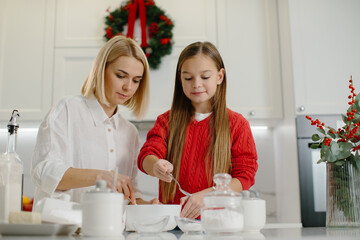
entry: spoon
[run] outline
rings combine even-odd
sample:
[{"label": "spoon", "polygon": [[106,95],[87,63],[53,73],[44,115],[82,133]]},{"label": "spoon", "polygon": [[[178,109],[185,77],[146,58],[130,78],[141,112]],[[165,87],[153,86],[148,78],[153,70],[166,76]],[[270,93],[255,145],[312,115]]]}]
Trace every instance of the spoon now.
[{"label": "spoon", "polygon": [[176,183],[177,184],[180,191],[181,192],[185,195],[189,196],[190,197],[193,195],[191,194],[186,191],[182,189],[179,183],[173,176],[169,171],[168,174]]}]

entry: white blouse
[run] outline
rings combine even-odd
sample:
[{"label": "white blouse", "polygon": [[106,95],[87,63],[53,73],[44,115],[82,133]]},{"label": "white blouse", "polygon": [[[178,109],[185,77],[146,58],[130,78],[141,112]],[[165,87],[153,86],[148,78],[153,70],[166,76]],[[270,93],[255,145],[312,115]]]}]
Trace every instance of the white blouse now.
[{"label": "white blouse", "polygon": [[[130,177],[136,193],[136,198],[141,197],[141,193],[138,188],[137,177],[137,158],[140,147],[140,140],[138,132],[135,126],[127,120],[122,117],[118,112],[110,118],[106,114],[101,106],[95,97],[87,98],[83,96],[74,96],[62,99],[56,106],[52,108],[43,121],[40,126],[31,166],[31,176],[32,180],[35,185],[35,191],[34,200],[36,202],[45,197],[60,197],[64,192],[60,191],[56,191],[56,188],[68,168],[96,169],[112,171],[117,166],[120,174],[126,175]],[[83,193],[89,190],[90,187],[68,190],[64,193],[70,194],[72,201],[80,202]]]}]

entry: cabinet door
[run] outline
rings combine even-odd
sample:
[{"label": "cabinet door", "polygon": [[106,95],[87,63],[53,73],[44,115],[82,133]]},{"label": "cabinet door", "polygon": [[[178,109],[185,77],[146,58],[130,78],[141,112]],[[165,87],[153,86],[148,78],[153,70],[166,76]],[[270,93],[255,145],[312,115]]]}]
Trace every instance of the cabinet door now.
[{"label": "cabinet door", "polygon": [[121,1],[117,0],[58,0],[56,6],[56,47],[100,47],[104,42],[103,38],[105,25],[105,17],[109,14],[105,11],[108,9],[113,10],[120,7]]},{"label": "cabinet door", "polygon": [[12,109],[19,109],[22,119],[29,120],[41,120],[51,105],[52,71],[52,65],[54,34],[55,0],[1,0],[0,3],[0,120],[9,120]]},{"label": "cabinet door", "polygon": [[86,49],[76,48],[72,49],[66,48],[59,48],[55,50],[54,86],[53,99],[54,104],[58,102],[62,98],[65,96],[76,95],[81,95],[81,88],[83,83],[87,77],[91,69],[94,60],[100,48],[84,48]]},{"label": "cabinet door", "polygon": [[332,114],[345,113],[348,106],[349,84],[350,75],[352,75],[355,83],[356,93],[360,90],[360,14],[360,1],[354,0],[343,1],[339,0],[319,0],[315,1],[311,0],[301,0],[303,1],[289,0],[289,9],[292,47],[293,65],[293,72],[295,92],[296,109],[298,114]]},{"label": "cabinet door", "polygon": [[230,108],[241,113],[247,118],[252,119],[282,118],[281,78],[280,71],[280,65],[277,14],[277,4],[276,0],[217,0],[218,18],[218,30],[219,48],[224,60],[227,74],[228,85],[227,92],[227,103]]}]

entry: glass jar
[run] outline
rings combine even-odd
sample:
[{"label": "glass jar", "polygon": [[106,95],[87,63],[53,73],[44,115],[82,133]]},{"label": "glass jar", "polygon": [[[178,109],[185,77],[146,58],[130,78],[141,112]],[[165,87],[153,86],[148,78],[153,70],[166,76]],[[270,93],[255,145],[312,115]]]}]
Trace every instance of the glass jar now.
[{"label": "glass jar", "polygon": [[330,228],[347,227],[353,227],[357,228],[360,227],[360,169],[358,169],[352,161],[345,161],[342,165],[334,163],[327,163],[326,167],[327,169],[327,200],[326,223],[326,227]]},{"label": "glass jar", "polygon": [[255,190],[248,191],[244,190],[243,192],[242,190],[242,201],[244,220],[244,226],[243,231],[246,232],[258,232],[265,226],[266,218],[266,205],[265,200],[259,198],[258,196],[258,192],[254,191]]},{"label": "glass jar", "polygon": [[201,212],[201,222],[204,229],[207,233],[232,233],[239,232],[243,229],[244,221],[242,205],[241,200],[241,194],[237,193],[230,189],[229,184],[231,180],[231,175],[222,173],[214,175],[214,181],[216,185],[214,191],[211,192],[204,195],[204,205]]}]

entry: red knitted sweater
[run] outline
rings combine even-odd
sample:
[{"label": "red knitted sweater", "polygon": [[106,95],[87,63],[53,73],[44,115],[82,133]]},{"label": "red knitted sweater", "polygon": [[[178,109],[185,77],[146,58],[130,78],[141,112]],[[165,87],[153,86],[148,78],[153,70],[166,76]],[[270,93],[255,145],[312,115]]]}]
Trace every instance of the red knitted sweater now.
[{"label": "red knitted sweater", "polygon": [[[210,116],[199,122],[194,119],[190,122],[187,132],[181,164],[180,174],[178,180],[182,188],[189,193],[195,193],[205,189],[211,187],[208,182],[205,169],[206,167],[205,160],[208,144],[209,126]],[[241,183],[244,190],[249,189],[254,183],[255,174],[258,166],[257,161],[257,155],[254,141],[248,121],[240,114],[227,109],[228,110],[231,134],[231,150],[232,166],[230,173],[233,178],[238,178]],[[161,159],[165,159],[168,135],[168,130],[169,110],[158,117],[152,129],[148,132],[146,141],[140,151],[138,159],[138,166],[140,170],[144,172],[142,165],[143,159],[149,155],[154,155]],[[173,204],[179,204],[180,200],[184,195],[177,189]],[[161,188],[159,188],[159,200],[162,197]]]}]

